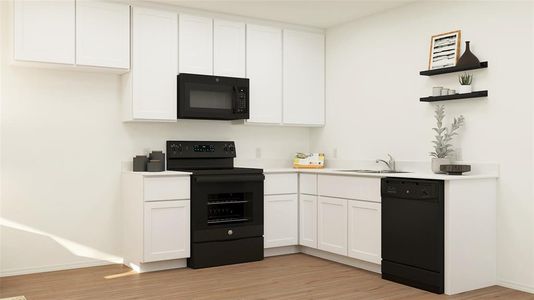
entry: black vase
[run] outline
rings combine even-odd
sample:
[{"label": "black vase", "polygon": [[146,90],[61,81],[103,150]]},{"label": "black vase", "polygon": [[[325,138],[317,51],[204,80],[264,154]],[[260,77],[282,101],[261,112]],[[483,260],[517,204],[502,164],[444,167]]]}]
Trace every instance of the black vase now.
[{"label": "black vase", "polygon": [[466,49],[465,51],[459,59],[456,65],[457,66],[470,66],[479,65],[480,63],[479,59],[470,51],[470,41],[466,41]]}]

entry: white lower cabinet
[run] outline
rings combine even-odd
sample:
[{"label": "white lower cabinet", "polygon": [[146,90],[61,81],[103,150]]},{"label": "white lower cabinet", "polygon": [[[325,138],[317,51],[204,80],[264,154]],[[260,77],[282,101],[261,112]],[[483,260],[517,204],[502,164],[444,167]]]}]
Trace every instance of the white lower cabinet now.
[{"label": "white lower cabinet", "polygon": [[264,247],[266,248],[296,245],[298,244],[298,194],[289,194],[287,195],[265,195],[264,200]]},{"label": "white lower cabinet", "polygon": [[145,202],[144,207],[144,262],[148,262],[173,259],[186,258],[190,256],[190,200],[182,200],[180,201],[165,201]]},{"label": "white lower cabinet", "polygon": [[381,264],[381,203],[368,202],[353,200],[348,200],[348,256],[358,259],[378,264]]},{"label": "white lower cabinet", "polygon": [[347,201],[350,200],[325,197],[318,196],[318,227],[317,225],[318,232],[318,249],[342,255],[347,255]]},{"label": "white lower cabinet", "polygon": [[299,245],[305,246],[313,248],[317,248],[318,244],[317,243],[317,196],[311,195],[301,194],[299,201]]}]

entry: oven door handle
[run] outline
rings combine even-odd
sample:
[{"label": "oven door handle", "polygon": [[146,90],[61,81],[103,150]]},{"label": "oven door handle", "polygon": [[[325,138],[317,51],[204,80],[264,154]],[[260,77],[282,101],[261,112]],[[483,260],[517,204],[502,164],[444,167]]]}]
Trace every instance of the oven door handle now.
[{"label": "oven door handle", "polygon": [[200,176],[195,178],[196,183],[203,183],[226,182],[263,182],[265,178],[266,177],[262,174],[256,174],[252,175],[235,175],[213,176]]}]

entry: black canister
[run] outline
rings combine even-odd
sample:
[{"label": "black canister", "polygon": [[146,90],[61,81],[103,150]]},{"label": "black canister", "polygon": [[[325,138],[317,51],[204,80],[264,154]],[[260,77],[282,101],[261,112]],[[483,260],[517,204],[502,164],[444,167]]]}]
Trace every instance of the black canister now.
[{"label": "black canister", "polygon": [[136,172],[143,172],[147,170],[147,167],[148,159],[146,155],[138,155],[133,158],[133,171]]},{"label": "black canister", "polygon": [[[149,156],[149,163],[156,162],[156,160],[159,164],[158,171],[164,171],[165,169],[165,153],[164,153],[161,151],[152,151]],[[153,165],[152,170],[153,173],[155,170],[155,165]]]}]

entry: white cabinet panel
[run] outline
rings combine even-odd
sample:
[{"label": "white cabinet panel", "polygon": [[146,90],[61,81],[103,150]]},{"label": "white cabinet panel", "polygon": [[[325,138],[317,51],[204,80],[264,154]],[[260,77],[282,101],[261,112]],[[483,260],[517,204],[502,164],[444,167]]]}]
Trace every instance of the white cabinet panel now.
[{"label": "white cabinet panel", "polygon": [[78,1],[76,4],[76,64],[82,65],[129,69],[130,25],[130,10],[129,5],[120,3],[114,3],[99,1]]},{"label": "white cabinet panel", "polygon": [[299,201],[299,244],[308,247],[317,248],[317,196],[311,195],[305,195],[301,194]]},{"label": "white cabinet panel", "polygon": [[161,177],[146,177],[144,180],[144,201],[172,200],[189,199],[190,197],[190,177],[181,177],[163,176]]},{"label": "white cabinet panel", "polygon": [[75,0],[53,1],[38,1],[18,0],[14,1],[14,59],[17,60],[41,62],[71,64],[75,63]]},{"label": "white cabinet panel", "polygon": [[282,32],[280,28],[247,24],[247,37],[246,42],[247,46],[246,63],[247,72],[246,77],[250,79],[250,119],[246,122],[253,123],[267,123],[280,124],[282,121]]},{"label": "white cabinet panel", "polygon": [[214,75],[220,76],[239,77],[245,77],[245,24],[243,23],[218,20],[214,20],[213,31],[214,48],[213,52],[214,59],[213,66]]},{"label": "white cabinet panel", "polygon": [[298,187],[298,174],[294,173],[286,174],[265,174],[264,193],[265,195],[274,194],[288,194],[297,193]]},{"label": "white cabinet panel", "polygon": [[177,77],[177,15],[171,12],[137,7],[133,7],[132,19],[132,45],[131,88],[131,118],[142,120],[176,120],[177,115]]},{"label": "white cabinet panel", "polygon": [[381,264],[381,204],[377,203],[349,200],[348,203],[348,238],[349,242],[348,251],[348,256],[377,264]]},{"label": "white cabinet panel", "polygon": [[299,192],[305,194],[317,195],[317,175],[315,174],[301,174],[303,173],[299,174]]},{"label": "white cabinet panel", "polygon": [[315,125],[324,125],[325,104],[324,91],[324,34],[290,30],[284,30],[283,41],[283,108],[283,123],[288,124]]},{"label": "white cabinet panel", "polygon": [[179,15],[179,73],[187,73],[213,75],[213,20],[209,18],[187,15]]},{"label": "white cabinet panel", "polygon": [[338,197],[350,199],[363,200],[377,202],[381,202],[380,189],[380,178],[347,176],[329,175],[318,175],[318,194],[322,196]]},{"label": "white cabinet panel", "polygon": [[173,201],[145,202],[144,207],[144,262],[148,262],[182,258],[186,258],[190,256],[190,200],[183,200],[181,201]]},{"label": "white cabinet panel", "polygon": [[265,248],[286,246],[298,244],[298,202],[296,193],[291,195],[285,195],[265,196],[264,201],[264,226],[265,230],[264,237],[264,244]]},{"label": "white cabinet panel", "polygon": [[322,197],[318,197],[318,249],[342,255],[347,255],[347,200],[334,198]]}]

